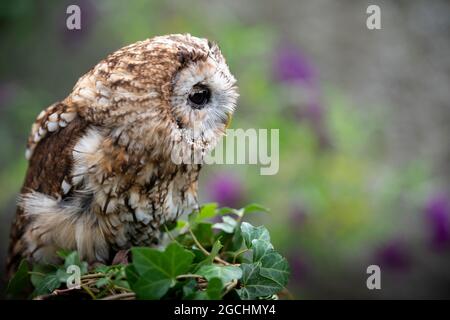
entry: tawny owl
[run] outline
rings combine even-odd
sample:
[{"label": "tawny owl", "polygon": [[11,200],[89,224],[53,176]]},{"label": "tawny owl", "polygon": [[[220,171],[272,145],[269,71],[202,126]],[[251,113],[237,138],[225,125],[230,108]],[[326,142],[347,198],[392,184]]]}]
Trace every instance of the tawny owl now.
[{"label": "tawny owl", "polygon": [[[190,150],[202,154],[211,148],[223,134],[228,120],[235,107],[238,96],[235,81],[217,45],[206,40],[187,35],[167,35],[153,38],[124,47],[110,55],[81,77],[67,98],[50,106],[39,115],[33,125],[26,152],[29,166],[21,193],[16,218],[12,227],[8,266],[10,275],[22,258],[41,263],[54,263],[58,249],[77,250],[82,258],[90,262],[108,262],[117,251],[131,247],[153,245],[160,237],[160,226],[197,207],[197,183],[201,162],[178,161],[177,156]],[[194,134],[181,134],[185,130]]]}]

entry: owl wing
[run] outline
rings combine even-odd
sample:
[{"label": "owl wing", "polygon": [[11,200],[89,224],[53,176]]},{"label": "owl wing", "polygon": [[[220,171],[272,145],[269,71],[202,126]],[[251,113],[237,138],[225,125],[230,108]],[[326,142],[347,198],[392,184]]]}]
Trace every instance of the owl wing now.
[{"label": "owl wing", "polygon": [[39,117],[33,125],[31,133],[28,142],[26,156],[29,160],[29,165],[22,191],[24,193],[35,191],[48,195],[56,197],[63,197],[67,192],[63,183],[65,177],[69,175],[72,168],[72,155],[73,147],[79,139],[84,134],[89,123],[78,115],[75,111],[64,104],[58,103],[48,108],[43,116]]},{"label": "owl wing", "polygon": [[[65,181],[70,181],[69,177],[73,163],[72,151],[75,144],[81,137],[85,133],[89,123],[78,115],[74,109],[63,103],[56,103],[45,110],[39,115],[32,127],[31,133],[28,140],[26,156],[29,161],[29,165],[21,192],[21,195],[34,191],[58,198],[63,198],[70,190],[70,184],[65,183]],[[10,244],[7,265],[7,274],[12,275],[23,257],[26,245],[23,239],[23,235],[29,222],[29,218],[25,215],[19,205],[17,209],[15,220],[12,225],[10,236]]]}]

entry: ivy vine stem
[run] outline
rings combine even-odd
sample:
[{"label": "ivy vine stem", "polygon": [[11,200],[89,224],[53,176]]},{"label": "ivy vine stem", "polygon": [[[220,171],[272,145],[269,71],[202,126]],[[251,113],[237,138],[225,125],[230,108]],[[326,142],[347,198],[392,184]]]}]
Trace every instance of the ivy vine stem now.
[{"label": "ivy vine stem", "polygon": [[97,299],[95,295],[88,286],[84,285],[80,286],[90,295],[93,300],[96,300]]},{"label": "ivy vine stem", "polygon": [[170,231],[167,227],[168,226],[164,224],[165,231],[170,239],[170,240],[179,244],[179,243],[173,236]]},{"label": "ivy vine stem", "polygon": [[135,299],[136,296],[135,293],[131,293],[127,292],[128,293],[122,293],[109,296],[106,297],[100,300],[124,300]]},{"label": "ivy vine stem", "polygon": [[[193,240],[196,245],[206,256],[210,256],[212,254],[206,250],[200,243],[192,231],[190,227],[189,226],[188,230]],[[213,258],[215,259],[214,260],[221,264],[229,266],[229,265],[233,265],[217,256]]]},{"label": "ivy vine stem", "polygon": [[238,285],[238,281],[237,279],[233,279],[226,287],[226,289],[223,295],[224,296],[226,295]]},{"label": "ivy vine stem", "polygon": [[177,280],[188,278],[192,278],[201,279],[203,278],[203,276],[195,274],[183,274],[176,277]]},{"label": "ivy vine stem", "polygon": [[245,248],[241,250],[234,255],[233,259],[233,263],[235,263],[238,256],[250,250],[247,248]]}]

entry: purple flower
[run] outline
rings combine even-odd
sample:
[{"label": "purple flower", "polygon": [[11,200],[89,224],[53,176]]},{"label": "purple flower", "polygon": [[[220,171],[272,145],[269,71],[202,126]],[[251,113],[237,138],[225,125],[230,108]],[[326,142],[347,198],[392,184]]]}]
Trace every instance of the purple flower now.
[{"label": "purple flower", "polygon": [[293,84],[298,86],[299,92],[306,95],[305,99],[298,99],[305,102],[295,107],[294,115],[298,120],[305,119],[311,124],[313,130],[316,134],[319,144],[322,149],[326,149],[332,145],[331,140],[324,122],[324,109],[320,101],[320,91],[317,73],[316,69],[312,62],[305,56],[299,48],[289,43],[280,45],[278,50],[275,54],[273,60],[273,75],[276,80],[282,83],[289,84]]},{"label": "purple flower", "polygon": [[301,205],[297,204],[293,206],[292,207],[290,211],[290,220],[289,218],[290,226],[296,229],[304,225],[306,218],[306,211],[304,207]]},{"label": "purple flower", "polygon": [[301,254],[297,251],[291,251],[287,256],[288,262],[291,272],[291,281],[292,281],[294,285],[298,285],[302,283],[304,281],[305,277],[307,274],[307,267],[304,259]]},{"label": "purple flower", "polygon": [[444,248],[448,246],[450,242],[450,203],[449,198],[442,194],[438,194],[431,197],[427,202],[425,210],[426,218],[431,236],[431,242],[432,246],[436,249],[440,249]]},{"label": "purple flower", "polygon": [[411,259],[409,251],[406,245],[401,241],[397,241],[395,240],[385,244],[376,251],[375,257],[376,263],[383,267],[394,270],[399,271],[403,271],[409,269],[411,265]]},{"label": "purple flower", "polygon": [[243,193],[243,188],[241,183],[239,179],[233,175],[226,173],[222,173],[213,177],[207,184],[207,191],[210,198],[221,206],[226,206],[230,207],[237,208],[241,206],[244,199]]},{"label": "purple flower", "polygon": [[296,47],[290,44],[285,44],[280,46],[274,57],[273,64],[273,72],[275,79],[281,82],[286,83],[301,82],[307,84],[313,84],[316,79],[316,71],[314,67],[302,52]]}]

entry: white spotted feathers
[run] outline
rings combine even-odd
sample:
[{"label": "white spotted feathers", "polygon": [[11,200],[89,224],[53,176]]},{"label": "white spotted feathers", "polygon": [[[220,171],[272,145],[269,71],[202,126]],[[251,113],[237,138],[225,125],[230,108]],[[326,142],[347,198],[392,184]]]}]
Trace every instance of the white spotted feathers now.
[{"label": "white spotted feathers", "polygon": [[31,157],[36,146],[47,134],[58,131],[61,128],[65,127],[72,121],[77,117],[77,113],[75,109],[66,105],[62,103],[55,103],[40,113],[32,127],[30,135],[28,139],[27,147],[25,156],[28,161]]}]

